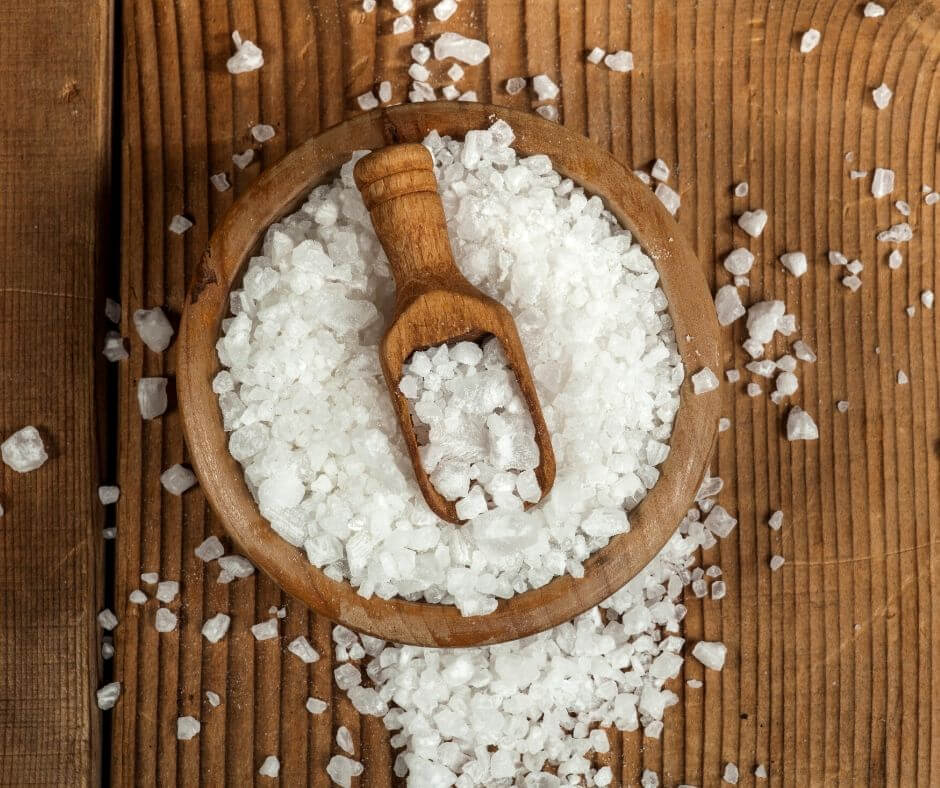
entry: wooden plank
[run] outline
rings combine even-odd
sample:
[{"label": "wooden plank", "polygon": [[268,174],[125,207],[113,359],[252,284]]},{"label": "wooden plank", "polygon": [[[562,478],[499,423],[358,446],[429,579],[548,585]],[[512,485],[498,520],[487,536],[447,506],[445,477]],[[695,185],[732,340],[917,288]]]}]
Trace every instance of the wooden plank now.
[{"label": "wooden plank", "polygon": [[[389,4],[366,16],[358,1],[138,0],[125,13],[123,298],[128,308],[161,305],[178,313],[186,279],[223,211],[259,171],[309,135],[358,111],[354,96],[390,78],[397,101],[406,95],[409,46],[447,29],[488,38],[494,53],[460,85],[495,103],[534,108],[533,96],[505,94],[507,77],[544,72],[562,81],[562,120],[637,168],[660,156],[673,166],[683,202],[678,218],[713,283],[728,281],[718,262],[729,249],[747,240],[731,219],[746,208],[766,207],[772,219],[762,237],[749,243],[758,256],[746,301],[783,297],[820,360],[801,367],[798,402],[815,415],[822,434],[817,443],[791,444],[781,438],[781,410],[727,387],[724,411],[734,426],[720,438],[713,469],[727,480],[721,502],[740,517],[737,531],[701,558],[721,565],[730,591],[722,602],[687,599],[686,637],[724,640],[730,649],[725,671],[717,675],[688,660],[661,741],[626,734],[597,762],[613,765],[618,784],[635,784],[643,767],[658,771],[666,784],[718,785],[725,762],[738,763],[745,785],[756,762],[768,765],[772,784],[940,784],[939,608],[931,591],[940,582],[939,323],[917,300],[923,288],[939,289],[936,260],[940,245],[936,209],[923,205],[920,184],[940,185],[936,151],[940,118],[940,20],[935,3],[901,0],[880,20],[864,19],[855,0],[819,4],[724,0],[711,4],[582,0],[571,3],[465,0],[446,26],[431,19],[423,1],[415,33],[393,37]],[[367,767],[360,785],[391,785],[393,754],[380,722],[358,717],[331,682],[330,625],[289,602],[262,576],[223,586],[191,553],[205,535],[220,532],[197,490],[177,500],[159,490],[159,470],[185,458],[177,413],[143,426],[133,395],[139,376],[174,372],[175,355],[146,353],[136,341],[121,379],[121,534],[116,598],[124,600],[144,570],[183,580],[180,631],[158,637],[153,628],[154,603],[128,610],[119,640],[119,665],[126,689],[116,714],[113,771],[115,784],[248,783],[267,754],[279,755],[285,784],[330,785],[324,771],[338,725],[349,727]],[[900,218],[888,199],[873,201],[868,179],[850,180],[848,170],[896,169],[897,197],[910,201],[915,235],[900,271],[890,271],[874,233]],[[305,632],[324,658],[308,669],[272,641],[255,644],[247,628],[286,602],[285,638]],[[259,72],[232,77],[224,69],[232,27],[263,45],[267,65]],[[594,46],[632,49],[637,68],[626,76],[584,63],[584,53]],[[244,172],[235,171],[229,157],[251,145],[247,129],[255,122],[272,123],[279,133]],[[864,260],[863,289],[851,295],[824,257],[830,248]],[[228,639],[211,646],[198,635],[202,620],[221,610],[234,616]],[[781,270],[775,256],[796,247],[810,255],[810,271],[798,281]],[[187,712],[203,720],[202,734],[189,743],[174,740],[175,718]],[[723,356],[728,365],[743,366],[743,325],[728,330]],[[197,223],[183,239],[169,236],[165,225],[182,210]],[[818,50],[799,54],[797,36],[811,25],[823,32]],[[884,79],[895,92],[892,104],[879,113],[869,91]],[[221,195],[207,186],[209,174],[227,170],[236,188]],[[310,693],[331,702],[325,714],[313,718],[302,709]],[[765,527],[767,516],[779,507],[787,519],[778,534]],[[201,697],[207,688],[223,695],[223,707],[211,710]],[[751,186],[747,199],[732,198],[730,186],[745,179]],[[773,575],[766,560],[779,551],[788,561]],[[898,368],[910,375],[909,386],[896,386]],[[700,691],[685,687],[688,677],[705,680]],[[847,415],[834,410],[842,398],[851,402]]]},{"label": "wooden plank", "polygon": [[103,600],[103,515],[96,493],[102,462],[95,371],[103,374],[105,363],[99,353],[103,322],[101,294],[106,271],[108,199],[110,186],[111,4],[107,1],[8,0],[0,13],[0,181],[0,441],[27,423],[39,427],[51,459],[37,471],[22,475],[0,465],[0,502],[6,510],[0,530],[0,785],[50,784],[97,785],[100,780],[100,714],[93,698],[101,675],[95,617]]}]

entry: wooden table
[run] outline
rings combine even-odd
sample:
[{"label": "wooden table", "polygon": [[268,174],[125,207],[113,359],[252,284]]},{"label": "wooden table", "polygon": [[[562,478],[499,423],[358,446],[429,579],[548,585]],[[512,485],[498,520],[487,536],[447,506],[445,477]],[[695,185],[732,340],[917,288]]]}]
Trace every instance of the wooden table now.
[{"label": "wooden table", "polygon": [[[703,558],[722,567],[730,592],[720,603],[687,599],[686,637],[724,640],[730,649],[725,669],[693,691],[682,680],[703,675],[691,660],[675,686],[681,703],[668,711],[661,741],[625,734],[597,761],[613,765],[619,785],[636,784],[643,767],[659,771],[665,784],[717,785],[725,762],[738,763],[745,785],[756,762],[768,765],[772,784],[940,785],[940,539],[940,341],[937,316],[917,302],[923,288],[939,290],[937,209],[924,206],[919,187],[940,184],[937,150],[940,115],[940,11],[934,3],[898,0],[881,20],[863,19],[859,0],[822,3],[465,0],[447,26],[434,21],[422,0],[415,34],[393,36],[390,3],[365,16],[358,0],[131,0],[115,10],[107,0],[9,0],[0,11],[0,141],[0,323],[0,433],[37,423],[52,447],[52,461],[27,477],[2,470],[0,537],[0,784],[94,784],[107,772],[115,784],[250,784],[266,754],[279,755],[282,785],[329,785],[324,770],[338,725],[349,727],[367,767],[359,785],[391,785],[392,753],[381,721],[359,717],[331,683],[330,624],[291,603],[262,575],[223,586],[192,552],[206,535],[220,532],[198,490],[177,499],[160,491],[159,472],[186,457],[177,411],[145,424],[138,416],[134,390],[141,375],[174,375],[176,353],[152,354],[133,339],[130,360],[109,368],[100,358],[103,294],[120,295],[128,336],[133,309],[160,305],[178,314],[189,274],[221,214],[260,170],[314,133],[359,111],[354,97],[387,78],[404,100],[409,46],[447,29],[488,40],[494,54],[460,83],[486,101],[528,109],[532,96],[505,94],[507,77],[545,72],[562,84],[562,120],[638,168],[658,157],[675,166],[682,203],[678,218],[713,283],[728,279],[717,261],[743,237],[731,217],[745,205],[769,210],[768,230],[749,245],[758,256],[747,299],[784,298],[820,361],[802,366],[797,399],[819,422],[820,441],[792,444],[781,438],[781,409],[727,386],[724,408],[733,428],[722,435],[712,470],[727,480],[721,502],[739,518],[738,529]],[[849,170],[895,169],[895,196],[910,201],[915,234],[900,270],[890,271],[874,233],[901,218],[888,199],[872,200],[869,178],[850,180]],[[182,580],[179,630],[161,636],[153,629],[154,601],[140,608],[125,602],[143,570]],[[267,65],[235,79],[224,70],[233,28],[262,46]],[[114,557],[99,538],[105,518],[95,498],[95,485],[115,478],[122,487]],[[93,614],[108,601],[120,617],[114,664],[100,662]],[[584,63],[592,46],[632,49],[637,68],[626,76]],[[830,248],[864,260],[863,288],[850,294],[824,256]],[[231,155],[252,145],[248,128],[261,121],[278,131],[243,173],[232,167]],[[282,603],[289,609],[281,641],[255,642],[247,628]],[[125,686],[117,708],[101,718],[93,704],[93,689],[113,673]],[[283,641],[305,632],[324,658],[309,669],[284,651]],[[202,620],[220,610],[233,615],[231,634],[212,647],[200,635]],[[791,248],[808,252],[811,270],[798,280],[785,273],[774,257]],[[183,713],[202,719],[202,733],[188,743],[175,740],[175,719]],[[741,323],[726,331],[725,363],[743,365]],[[884,80],[895,92],[889,108],[878,112],[869,91]],[[190,215],[196,226],[181,239],[166,232],[174,213]],[[799,54],[798,35],[812,25],[823,33],[817,50]],[[303,707],[308,694],[332,700],[328,711],[314,718]],[[228,171],[235,189],[217,194],[207,178]],[[779,534],[765,527],[768,514],[779,507],[786,515]],[[731,186],[744,179],[751,185],[747,201],[732,199]],[[124,57],[111,67],[110,25]],[[766,566],[773,552],[788,560],[775,575]],[[224,697],[217,710],[202,699],[210,688]]]}]

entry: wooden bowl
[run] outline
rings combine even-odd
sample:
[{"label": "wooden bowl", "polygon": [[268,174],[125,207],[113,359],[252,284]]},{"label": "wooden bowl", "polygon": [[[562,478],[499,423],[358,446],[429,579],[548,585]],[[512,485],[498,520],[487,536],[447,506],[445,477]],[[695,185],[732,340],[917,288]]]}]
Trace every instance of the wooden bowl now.
[{"label": "wooden bowl", "polygon": [[[238,547],[288,593],[318,613],[354,629],[394,642],[436,647],[457,647],[491,644],[531,635],[567,621],[610,596],[643,569],[666,543],[692,501],[705,470],[717,432],[719,393],[694,395],[688,378],[706,365],[718,374],[719,331],[714,306],[703,272],[691,248],[659,201],[624,165],[586,139],[536,115],[475,103],[442,102],[395,106],[360,115],[309,140],[262,174],[222,218],[192,280],[182,317],[179,340],[178,398],[192,460],[207,499]],[[660,467],[660,480],[630,515],[631,527],[585,561],[583,579],[562,575],[544,586],[501,601],[489,616],[462,617],[455,606],[361,597],[349,583],[333,581],[308,562],[305,553],[277,535],[262,516],[246,484],[240,464],[229,454],[220,409],[210,383],[220,367],[215,348],[222,320],[229,314],[229,295],[271,224],[294,211],[314,187],[331,179],[355,149],[373,149],[396,142],[420,141],[432,130],[461,139],[468,130],[485,128],[499,117],[508,122],[516,133],[515,148],[522,154],[546,153],[556,169],[599,197],[651,256],[659,271],[686,374],[667,459]]]}]

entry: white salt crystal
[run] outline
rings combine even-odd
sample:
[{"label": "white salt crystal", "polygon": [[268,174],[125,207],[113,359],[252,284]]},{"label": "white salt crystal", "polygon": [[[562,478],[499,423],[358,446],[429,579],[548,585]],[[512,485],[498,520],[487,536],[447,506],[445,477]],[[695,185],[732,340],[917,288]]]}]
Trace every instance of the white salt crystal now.
[{"label": "white salt crystal", "polygon": [[783,371],[790,372],[794,372],[797,366],[796,359],[791,355],[785,354],[776,361],[776,367]]},{"label": "white salt crystal", "polygon": [[183,741],[192,739],[201,731],[201,723],[192,716],[182,716],[177,719],[176,734],[177,739]]},{"label": "white salt crystal", "polygon": [[896,249],[891,251],[888,257],[888,264],[890,269],[895,270],[900,268],[903,262],[903,256],[899,250]]},{"label": "white salt crystal", "polygon": [[113,362],[119,361],[128,358],[128,353],[125,346],[123,337],[118,332],[110,331],[106,333],[102,353],[108,361]]},{"label": "white salt crystal", "polygon": [[728,536],[737,524],[737,520],[733,517],[720,505],[715,505],[709,513],[704,522],[705,527],[714,534],[720,538],[724,538]]},{"label": "white salt crystal", "polygon": [[560,91],[558,85],[546,74],[538,74],[532,78],[532,86],[535,91],[539,101],[544,101],[556,99]]},{"label": "white salt crystal", "polygon": [[723,782],[731,784],[737,784],[739,779],[739,771],[737,765],[733,763],[727,763],[725,766],[722,777]]},{"label": "white salt crystal", "polygon": [[884,197],[892,192],[894,188],[895,174],[893,170],[878,167],[875,169],[871,186],[871,192],[874,198],[879,198]]},{"label": "white salt crystal", "polygon": [[665,181],[669,179],[670,169],[662,159],[657,158],[654,163],[651,169],[651,176],[655,179],[661,181]]},{"label": "white salt crystal", "polygon": [[362,764],[345,756],[339,755],[335,755],[329,761],[326,769],[327,773],[333,782],[342,788],[350,788],[351,784],[352,778],[358,776],[363,773],[363,768]]},{"label": "white salt crystal", "polygon": [[776,362],[770,360],[750,361],[746,366],[746,370],[763,377],[771,377],[777,370]]},{"label": "white salt crystal", "polygon": [[675,215],[680,205],[680,197],[678,193],[666,184],[659,182],[654,191],[655,196],[657,197],[671,215]]},{"label": "white salt crystal", "polygon": [[641,775],[640,782],[641,788],[659,788],[660,784],[659,775],[651,770],[645,768]]},{"label": "white salt crystal", "polygon": [[162,415],[166,410],[168,402],[166,390],[167,384],[167,379],[162,377],[152,377],[148,378],[142,378],[138,381],[137,394],[139,409],[142,419],[151,420]]},{"label": "white salt crystal", "polygon": [[651,185],[652,181],[650,175],[645,172],[641,170],[634,170],[633,173],[640,181],[647,185]]},{"label": "white salt crystal", "polygon": [[846,265],[849,259],[842,253],[838,251],[830,250],[828,253],[829,264],[834,265]]},{"label": "white salt crystal", "polygon": [[194,554],[204,562],[209,562],[221,557],[224,553],[223,545],[217,536],[211,535],[204,540],[201,544],[194,549]]},{"label": "white salt crystal", "polygon": [[137,309],[133,315],[133,322],[140,338],[148,348],[154,352],[162,352],[169,346],[171,338],[174,332],[172,326],[160,307],[150,309]]},{"label": "white salt crystal", "polygon": [[266,757],[258,771],[258,774],[263,777],[276,778],[278,777],[280,769],[280,762],[278,758],[272,754]]},{"label": "white salt crystal", "polygon": [[703,681],[696,679],[689,679],[686,683],[690,688],[695,689],[700,689],[703,685]]},{"label": "white salt crystal", "polygon": [[632,71],[634,67],[634,64],[632,52],[620,50],[614,53],[608,54],[604,57],[604,63],[612,71],[624,73]]},{"label": "white salt crystal", "polygon": [[396,18],[393,23],[392,30],[393,34],[397,35],[412,31],[414,28],[414,23],[412,17],[409,15],[404,15]]},{"label": "white salt crystal", "polygon": [[521,92],[526,87],[526,79],[521,77],[513,77],[508,79],[505,86],[506,92],[510,95],[515,95]]},{"label": "white salt crystal", "polygon": [[400,13],[406,13],[412,9],[413,5],[413,0],[392,0],[392,4],[396,11]]},{"label": "white salt crystal", "polygon": [[447,21],[456,11],[458,6],[456,0],[441,0],[433,7],[433,13],[436,19],[440,21]]},{"label": "white salt crystal", "polygon": [[178,496],[195,485],[197,480],[193,472],[187,468],[179,464],[175,464],[163,472],[160,477],[161,484],[170,493]]},{"label": "white salt crystal", "polygon": [[179,581],[166,580],[158,583],[157,590],[155,595],[158,600],[165,603],[171,603],[179,593]]},{"label": "white salt crystal", "polygon": [[859,277],[855,275],[847,275],[841,280],[841,284],[855,293],[860,288],[862,283]]},{"label": "white salt crystal", "polygon": [[769,562],[769,566],[771,570],[775,572],[785,564],[785,560],[782,556],[778,555],[773,555]]},{"label": "white salt crystal", "polygon": [[712,600],[717,601],[723,599],[726,595],[727,590],[725,581],[719,581],[712,582],[711,591],[711,596]]},{"label": "white salt crystal", "polygon": [[147,597],[145,593],[139,589],[136,589],[129,593],[128,600],[133,604],[141,605],[147,603]]},{"label": "white salt crystal", "polygon": [[[766,779],[768,775],[766,767],[762,764],[758,764],[754,769],[754,776],[761,779]],[[866,14],[866,16],[880,16],[881,14]],[[867,11],[868,6],[877,5],[873,3],[866,4],[866,11]]]},{"label": "white salt crystal", "polygon": [[335,739],[338,746],[346,752],[350,754],[354,753],[354,745],[352,735],[346,726],[340,726],[337,730]]},{"label": "white salt crystal", "polygon": [[105,315],[108,320],[116,324],[120,324],[122,314],[121,305],[117,302],[110,298],[106,298],[105,305]]},{"label": "white salt crystal", "polygon": [[113,612],[110,609],[106,608],[98,613],[97,618],[97,622],[101,628],[107,631],[113,630],[119,623],[117,618]]},{"label": "white salt crystal", "polygon": [[849,405],[848,401],[841,400],[837,402],[837,408],[841,413],[845,413],[849,410]]},{"label": "white salt crystal", "polygon": [[603,59],[606,53],[604,49],[597,47],[593,47],[586,57],[587,61],[595,65],[600,63]]},{"label": "white salt crystal", "polygon": [[450,101],[457,99],[460,94],[460,91],[452,85],[446,85],[441,89],[443,97],[447,100]]},{"label": "white salt crystal", "polygon": [[236,29],[232,34],[232,38],[237,51],[227,61],[227,70],[232,74],[236,74],[248,72],[258,69],[263,66],[264,60],[262,50],[250,40],[243,40]]},{"label": "white salt crystal", "polygon": [[909,306],[905,308],[905,310],[906,314],[910,317],[914,317],[915,313],[916,313],[916,309],[914,305],[909,305]]},{"label": "white salt crystal", "polygon": [[897,383],[900,385],[906,385],[909,381],[907,374],[902,370],[897,371]]},{"label": "white salt crystal", "polygon": [[221,702],[221,697],[215,692],[210,690],[206,690],[205,695],[206,699],[210,706],[214,707],[218,707]]},{"label": "white salt crystal", "polygon": [[307,664],[311,664],[315,662],[319,659],[319,655],[309,642],[305,636],[301,635],[293,640],[288,646],[288,650],[295,655],[302,661]]},{"label": "white salt crystal", "polygon": [[740,215],[737,222],[740,228],[752,237],[756,238],[761,235],[768,220],[768,214],[762,208],[754,211],[746,211]]},{"label": "white salt crystal", "polygon": [[480,65],[490,54],[490,48],[485,42],[465,37],[453,32],[445,32],[438,37],[434,44],[434,57],[438,60],[452,58],[469,65]]},{"label": "white salt crystal", "polygon": [[813,363],[817,361],[817,356],[809,345],[804,340],[796,340],[792,347],[796,358],[804,362]]},{"label": "white salt crystal", "polygon": [[470,90],[463,93],[458,97],[458,101],[462,101],[475,102],[478,100],[477,95],[475,91]]},{"label": "white salt crystal", "polygon": [[[886,10],[880,4],[873,2],[867,2],[863,9],[863,13],[866,18],[875,18],[884,16]],[[766,773],[763,775],[758,775],[766,777]]]},{"label": "white salt crystal", "polygon": [[743,198],[747,196],[749,192],[749,185],[747,181],[743,181],[734,186],[734,196]]},{"label": "white salt crystal", "polygon": [[426,82],[430,76],[429,70],[423,65],[416,63],[412,63],[408,70],[409,76],[414,80],[421,82]]},{"label": "white salt crystal", "polygon": [[381,716],[387,714],[388,710],[388,705],[374,689],[360,686],[353,686],[347,692],[348,696],[354,707],[361,714],[366,714],[374,716]]},{"label": "white salt crystal", "polygon": [[312,697],[308,697],[305,706],[306,710],[310,713],[316,715],[321,713],[328,707],[327,703],[319,699]]},{"label": "white salt crystal", "polygon": [[119,698],[121,691],[121,682],[112,682],[103,686],[96,691],[96,699],[99,709],[106,710],[113,708]]},{"label": "white salt crystal", "polygon": [[214,188],[219,192],[225,192],[231,187],[227,174],[224,172],[219,172],[210,176],[210,181]]},{"label": "white salt crystal", "polygon": [[255,153],[253,149],[249,148],[239,154],[233,154],[232,158],[233,162],[238,168],[239,170],[243,170],[251,164],[255,157]]},{"label": "white salt crystal", "polygon": [[48,458],[42,439],[37,429],[32,426],[26,426],[15,432],[0,445],[0,455],[7,466],[20,473],[30,472],[42,466]]},{"label": "white salt crystal", "polygon": [[251,134],[259,143],[263,143],[273,138],[277,134],[273,126],[266,124],[256,124],[251,129]]},{"label": "white salt crystal", "polygon": [[278,634],[278,621],[275,617],[256,624],[251,627],[252,634],[256,640],[261,641],[276,638]]},{"label": "white salt crystal", "polygon": [[896,243],[903,242],[909,242],[913,236],[913,231],[911,227],[907,222],[896,224],[889,228],[878,233],[876,239],[882,242],[892,242]]},{"label": "white salt crystal", "polygon": [[724,664],[727,650],[724,644],[720,642],[699,641],[692,650],[692,655],[707,668],[715,670],[721,670]]},{"label": "white salt crystal", "polygon": [[227,632],[229,628],[231,620],[229,616],[223,613],[219,613],[204,622],[201,632],[204,637],[211,643],[217,643]]},{"label": "white salt crystal", "polygon": [[104,505],[108,505],[118,502],[120,495],[120,488],[112,485],[104,485],[98,487],[98,495],[100,502]]},{"label": "white salt crystal", "polygon": [[369,92],[362,94],[357,97],[357,103],[360,109],[367,111],[376,108],[380,103],[371,90]]},{"label": "white salt crystal", "polygon": [[549,105],[544,105],[536,108],[536,113],[550,121],[555,122],[559,119],[558,111],[556,107]]},{"label": "white salt crystal", "polygon": [[392,97],[392,89],[391,82],[386,80],[380,83],[378,89],[378,98],[380,102],[385,103],[390,101]]},{"label": "white salt crystal", "polygon": [[720,432],[724,432],[730,429],[731,424],[728,418],[723,417],[719,419],[718,430]]},{"label": "white salt crystal", "polygon": [[175,629],[177,625],[177,617],[173,612],[166,608],[160,608],[156,611],[155,618],[155,629],[159,632],[164,633],[169,632]]},{"label": "white salt crystal", "polygon": [[710,368],[706,367],[691,376],[693,387],[693,392],[697,395],[709,392],[718,388],[719,382],[717,378]]},{"label": "white salt crystal", "polygon": [[798,440],[814,440],[818,439],[819,435],[817,426],[810,415],[797,406],[794,406],[789,412],[786,425],[787,439],[791,441]]},{"label": "white salt crystal", "polygon": [[453,82],[457,82],[462,79],[465,73],[463,68],[457,63],[453,63],[446,72],[449,79]]},{"label": "white salt crystal", "polygon": [[113,643],[108,639],[104,639],[101,645],[101,654],[102,658],[106,660],[110,659],[114,657],[115,651]]},{"label": "white salt crystal", "polygon": [[220,557],[218,560],[219,568],[229,573],[236,578],[242,578],[247,577],[254,573],[254,567],[249,560],[238,554],[231,554]]},{"label": "white salt crystal", "polygon": [[798,379],[792,372],[781,372],[777,377],[775,383],[777,392],[784,397],[793,395],[796,391],[798,387]]},{"label": "white salt crystal", "polygon": [[420,64],[425,64],[429,59],[431,55],[431,49],[422,43],[416,43],[411,48],[410,52],[412,60]]},{"label": "white salt crystal", "polygon": [[783,523],[784,515],[782,511],[778,510],[773,512],[768,521],[769,527],[773,530],[778,531],[781,527]]},{"label": "white salt crystal", "polygon": [[736,248],[727,255],[723,262],[724,267],[733,275],[746,275],[751,269],[754,262],[754,256],[748,249],[742,248]]},{"label": "white salt crystal", "polygon": [[594,784],[602,788],[610,785],[613,780],[613,772],[609,766],[604,766],[597,771],[594,776]]},{"label": "white salt crystal", "polygon": [[858,275],[863,270],[864,266],[860,261],[856,259],[847,264],[846,269],[850,274],[854,275]]},{"label": "white salt crystal", "polygon": [[865,177],[868,175],[868,171],[852,170],[850,172],[850,179],[855,180],[860,179]]},{"label": "white salt crystal", "polygon": [[740,372],[736,369],[728,369],[725,373],[726,378],[728,382],[732,383],[740,381]]},{"label": "white salt crystal", "polygon": [[143,583],[150,585],[156,585],[159,581],[159,575],[155,572],[144,572],[146,573],[141,573],[140,578]]},{"label": "white salt crystal", "polygon": [[780,257],[780,262],[788,271],[796,277],[802,276],[807,271],[807,260],[806,256],[802,251],[784,253]]},{"label": "white salt crystal", "polygon": [[897,211],[906,217],[910,216],[911,212],[911,207],[906,201],[898,200],[894,204]]},{"label": "white salt crystal", "polygon": [[935,295],[933,291],[928,289],[923,291],[920,296],[920,299],[923,306],[928,309],[932,309],[934,305],[935,301]]},{"label": "white salt crystal", "polygon": [[755,383],[749,383],[746,388],[746,392],[749,397],[756,397],[761,395],[762,390],[759,384]]},{"label": "white salt crystal", "polygon": [[940,202],[940,192],[932,191],[924,196],[924,203],[929,206],[931,206],[939,202]]},{"label": "white salt crystal", "polygon": [[811,28],[802,35],[800,43],[800,52],[804,54],[811,52],[819,43],[821,39],[821,34],[818,30]]},{"label": "white salt crystal", "polygon": [[876,106],[880,110],[886,108],[889,104],[893,95],[892,91],[884,82],[872,91],[873,100]]}]

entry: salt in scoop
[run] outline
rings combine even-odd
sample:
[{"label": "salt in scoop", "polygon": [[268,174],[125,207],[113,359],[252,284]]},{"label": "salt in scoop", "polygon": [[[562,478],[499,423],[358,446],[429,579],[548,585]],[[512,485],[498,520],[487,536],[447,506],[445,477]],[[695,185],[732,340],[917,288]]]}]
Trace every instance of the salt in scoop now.
[{"label": "salt in scoop", "polygon": [[416,351],[456,341],[478,342],[493,337],[499,340],[532,419],[540,460],[535,472],[544,499],[555,479],[555,457],[528,363],[512,316],[505,307],[473,286],[461,273],[454,262],[431,155],[422,144],[400,144],[384,147],[358,160],[353,173],[377,235],[387,255],[396,286],[395,313],[379,347],[381,367],[422,494],[432,511],[443,519],[460,525],[455,502],[447,500],[432,484],[420,458],[417,438],[407,399],[399,389],[404,362]]}]

